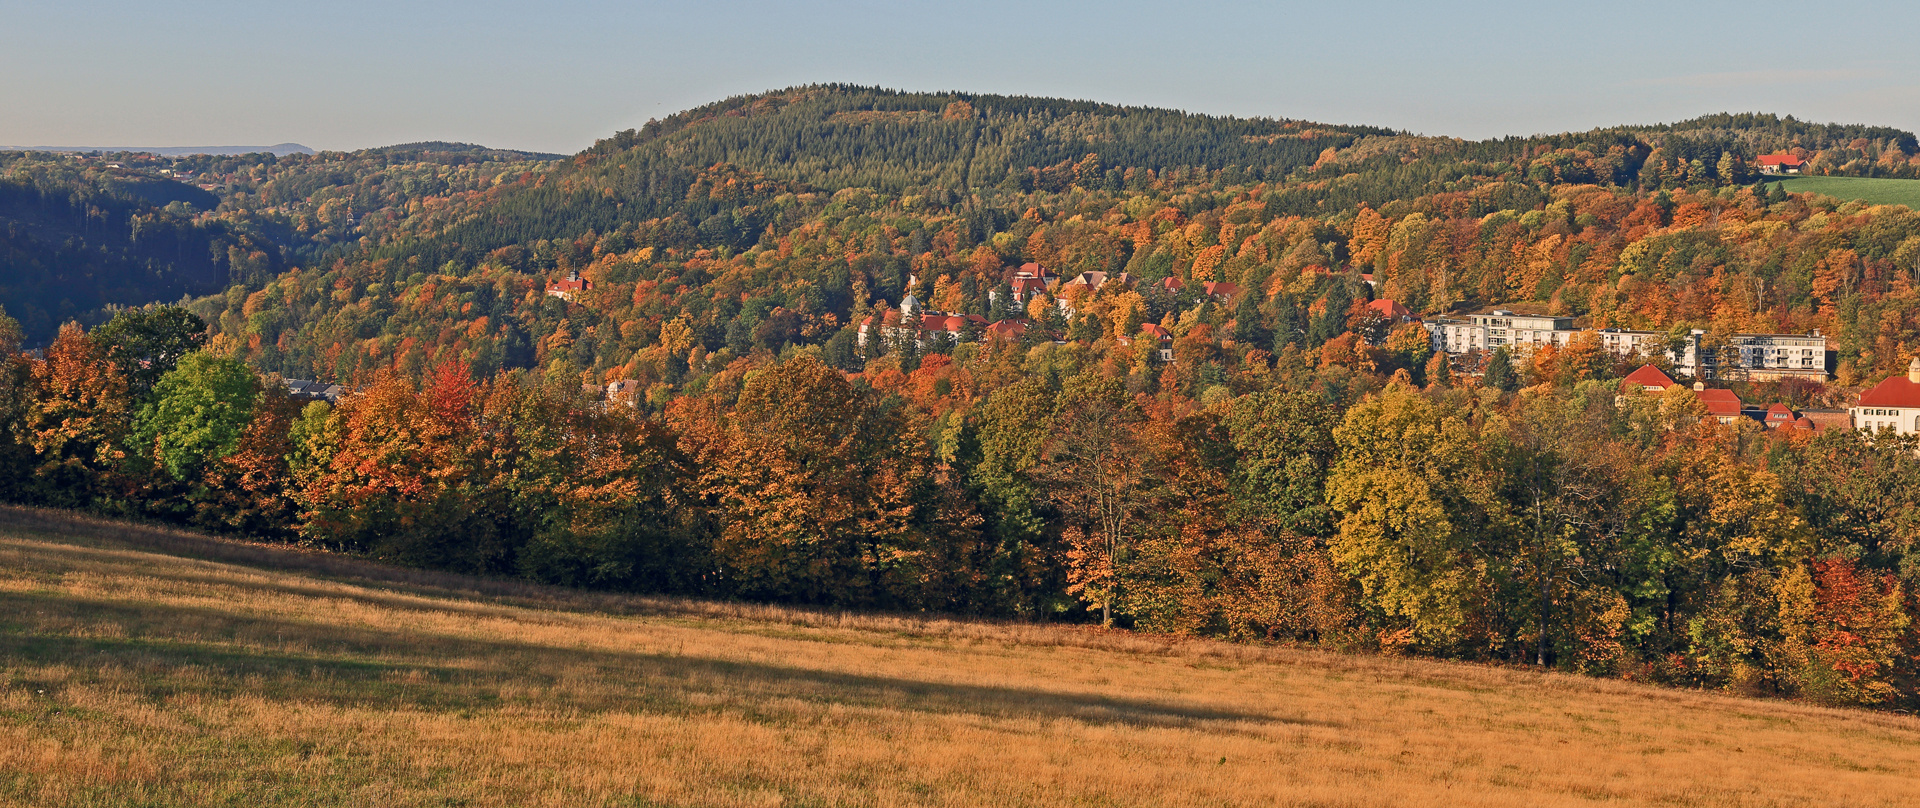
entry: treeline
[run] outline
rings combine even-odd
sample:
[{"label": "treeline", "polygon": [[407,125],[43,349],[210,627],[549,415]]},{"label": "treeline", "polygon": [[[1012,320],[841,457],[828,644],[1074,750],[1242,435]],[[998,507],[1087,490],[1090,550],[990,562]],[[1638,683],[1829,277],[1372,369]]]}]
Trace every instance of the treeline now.
[{"label": "treeline", "polygon": [[[1920,699],[1913,597],[1920,466],[1914,439],[1839,429],[1811,434],[1718,424],[1685,387],[1618,403],[1618,363],[1537,353],[1496,387],[1453,376],[1443,361],[1389,371],[1340,352],[1386,359],[1388,351],[1350,344],[1315,357],[1183,339],[1173,365],[1066,344],[967,343],[946,354],[883,357],[848,375],[808,348],[736,359],[653,414],[583,396],[577,384],[514,371],[478,380],[459,362],[433,366],[417,381],[382,372],[334,404],[296,401],[238,361],[202,347],[200,324],[177,307],[130,311],[90,334],[69,326],[39,359],[8,350],[0,396],[0,491],[14,501],[83,507],[448,569],[578,586],[810,604],[1090,622],[1193,635],[1541,665],[1599,675],[1909,709]],[[1225,349],[1245,354],[1229,373],[1208,362]]]}]

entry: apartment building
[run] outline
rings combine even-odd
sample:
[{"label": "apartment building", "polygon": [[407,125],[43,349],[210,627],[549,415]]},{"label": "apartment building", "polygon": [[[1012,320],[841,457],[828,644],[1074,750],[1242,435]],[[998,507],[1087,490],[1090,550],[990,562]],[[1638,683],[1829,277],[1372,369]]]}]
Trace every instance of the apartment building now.
[{"label": "apartment building", "polygon": [[1684,353],[1675,364],[1682,372],[1700,379],[1774,381],[1795,377],[1823,381],[1829,376],[1831,355],[1825,338],[1817,330],[1809,334],[1734,334],[1725,345],[1701,347],[1707,335],[1697,328],[1686,339]]},{"label": "apartment building", "polygon": [[1462,318],[1434,318],[1425,321],[1434,351],[1457,355],[1478,351],[1484,354],[1504,346],[1522,354],[1547,344],[1564,348],[1579,334],[1592,330],[1605,350],[1617,356],[1667,357],[1681,376],[1698,379],[1767,381],[1795,377],[1823,380],[1830,374],[1831,354],[1818,330],[1810,334],[1736,334],[1723,345],[1714,346],[1705,331],[1694,329],[1675,351],[1666,332],[1609,328],[1596,330],[1575,328],[1574,318],[1495,310]]}]

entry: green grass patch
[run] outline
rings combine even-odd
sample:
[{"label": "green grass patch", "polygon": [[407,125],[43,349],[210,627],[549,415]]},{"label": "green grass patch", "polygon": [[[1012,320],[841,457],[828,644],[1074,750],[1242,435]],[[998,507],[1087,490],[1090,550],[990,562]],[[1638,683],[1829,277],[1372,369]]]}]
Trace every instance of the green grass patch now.
[{"label": "green grass patch", "polygon": [[1788,192],[1820,194],[1842,200],[1859,200],[1874,204],[1904,205],[1920,211],[1920,180],[1821,176],[1803,176],[1768,182],[1772,185],[1782,185]]}]

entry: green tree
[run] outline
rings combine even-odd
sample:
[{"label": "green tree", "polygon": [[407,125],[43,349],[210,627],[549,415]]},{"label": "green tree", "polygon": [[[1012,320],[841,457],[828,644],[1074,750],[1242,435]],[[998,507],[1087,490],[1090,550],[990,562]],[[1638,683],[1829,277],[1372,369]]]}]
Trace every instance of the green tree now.
[{"label": "green tree", "polygon": [[177,480],[195,479],[206,466],[232,454],[238,446],[261,390],[258,376],[241,361],[198,351],[186,355],[175,368],[160,378],[149,401],[136,414],[131,446],[147,454]]},{"label": "green tree", "polygon": [[1496,349],[1487,363],[1484,373],[1483,380],[1485,385],[1494,389],[1509,392],[1517,389],[1519,381],[1508,348],[1503,346]]},{"label": "green tree", "polygon": [[200,317],[179,306],[150,306],[122,310],[108,323],[93,330],[89,336],[126,379],[130,392],[137,398],[143,397],[187,355],[200,349],[207,341],[207,325]]},{"label": "green tree", "polygon": [[1488,584],[1486,559],[1479,554],[1475,539],[1487,533],[1497,473],[1471,426],[1406,385],[1396,384],[1350,410],[1335,435],[1341,454],[1328,479],[1328,502],[1342,518],[1330,548],[1337,567],[1360,584],[1364,600],[1383,621],[1382,642],[1389,645],[1418,643],[1434,650],[1451,649],[1461,642]]}]

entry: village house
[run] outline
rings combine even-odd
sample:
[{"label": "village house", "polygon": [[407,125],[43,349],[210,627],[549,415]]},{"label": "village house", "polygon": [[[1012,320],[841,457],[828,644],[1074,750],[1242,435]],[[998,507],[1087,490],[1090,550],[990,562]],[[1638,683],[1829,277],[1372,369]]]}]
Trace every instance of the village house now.
[{"label": "village house", "polygon": [[1757,166],[1762,174],[1770,175],[1789,174],[1801,174],[1805,164],[1804,160],[1786,152],[1759,156],[1756,161]]},{"label": "village house", "polygon": [[1629,391],[1631,385],[1637,385],[1648,394],[1659,395],[1676,384],[1666,373],[1651,365],[1644,365],[1629,374],[1622,380],[1621,385],[1623,392]]},{"label": "village house", "polygon": [[282,381],[291,397],[305,400],[335,402],[344,394],[345,390],[341,385],[306,380],[286,379]]},{"label": "village house", "polygon": [[1109,282],[1115,282],[1130,288],[1134,283],[1134,277],[1130,274],[1125,272],[1114,274],[1098,271],[1088,271],[1080,274],[1066,284],[1068,286],[1079,286],[1097,290]]},{"label": "village house", "polygon": [[1420,318],[1403,305],[1391,299],[1381,298],[1370,303],[1366,307],[1391,323],[1400,324],[1415,322],[1420,322]]},{"label": "village house", "polygon": [[608,404],[619,405],[637,409],[642,400],[643,392],[639,381],[630,379],[609,381],[605,388],[605,397]]},{"label": "village house", "polygon": [[1024,304],[1040,293],[1046,292],[1055,278],[1050,278],[1045,269],[1038,264],[1029,262],[1006,272],[1004,280],[1010,290],[1014,301]]},{"label": "village house", "polygon": [[1890,429],[1899,434],[1920,434],[1920,357],[1916,357],[1909,364],[1906,374],[1890,377],[1862,395],[1850,411],[1852,424],[1858,429],[1870,431]]},{"label": "village house", "polygon": [[1726,389],[1706,389],[1703,383],[1696,382],[1694,386],[1695,395],[1706,407],[1710,415],[1721,424],[1732,424],[1742,417],[1745,409],[1744,403],[1734,391]]},{"label": "village house", "polygon": [[556,297],[571,302],[575,300],[577,294],[593,289],[593,283],[582,278],[578,270],[572,270],[566,278],[548,285],[546,292],[547,296]]},{"label": "village house", "polygon": [[1031,321],[1021,318],[1004,320],[990,324],[985,329],[984,334],[987,339],[997,341],[1010,341],[1017,342],[1026,334],[1031,327]]},{"label": "village house", "polygon": [[[1158,356],[1162,362],[1170,363],[1174,362],[1173,339],[1171,333],[1157,323],[1146,323],[1141,326],[1140,335],[1153,339],[1157,345]],[[1135,338],[1122,336],[1116,339],[1117,344],[1123,347],[1131,347]]]},{"label": "village house", "polygon": [[1237,284],[1221,281],[1217,282],[1209,281],[1202,284],[1204,293],[1219,302],[1228,302],[1239,292],[1240,288]]},{"label": "village house", "polygon": [[876,337],[889,342],[902,342],[911,338],[917,347],[924,349],[941,339],[950,345],[964,341],[969,331],[984,335],[990,327],[986,318],[976,315],[926,310],[915,296],[908,294],[902,300],[899,308],[886,310],[882,323],[876,328],[873,315],[869,315],[861,321],[857,338],[858,345],[864,348]]}]

